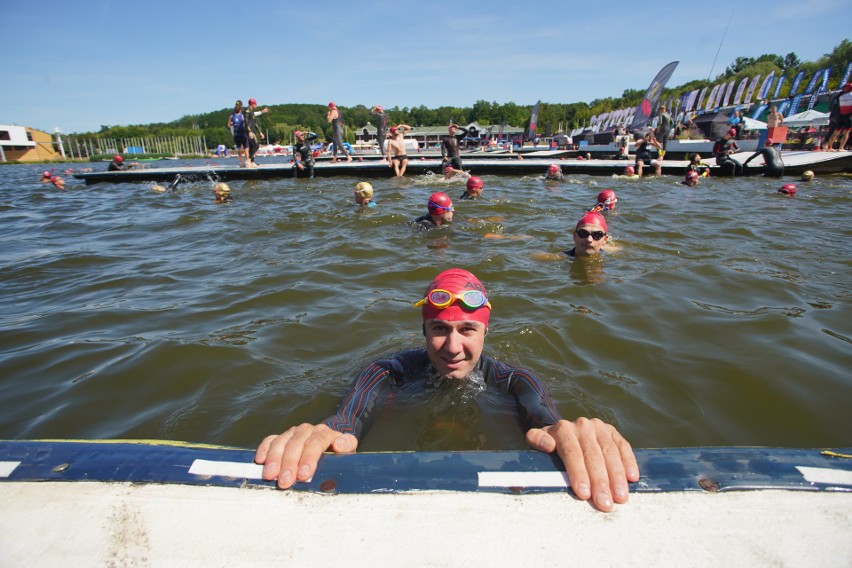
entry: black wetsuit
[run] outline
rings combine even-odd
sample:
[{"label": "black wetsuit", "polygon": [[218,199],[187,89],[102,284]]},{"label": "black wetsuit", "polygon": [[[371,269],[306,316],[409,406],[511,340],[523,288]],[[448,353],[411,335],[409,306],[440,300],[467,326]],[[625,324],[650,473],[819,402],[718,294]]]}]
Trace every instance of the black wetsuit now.
[{"label": "black wetsuit", "polygon": [[[437,389],[457,379],[441,379],[432,366],[425,348],[401,351],[374,362],[361,371],[349,391],[340,402],[336,414],[322,422],[337,432],[353,434],[360,439],[368,430],[379,406],[392,404],[396,397],[406,394],[416,396],[418,395],[407,388],[403,391],[397,387],[417,386],[420,392],[426,389]],[[538,428],[556,423],[561,417],[550,395],[538,377],[528,370],[508,365],[482,354],[473,372],[481,373],[487,389],[494,389],[514,398],[518,414],[525,430],[531,428]]]},{"label": "black wetsuit", "polygon": [[414,226],[422,230],[428,230],[439,227],[434,221],[431,216],[431,214],[427,214],[417,218],[414,222],[413,221]]},{"label": "black wetsuit", "polygon": [[475,196],[471,195],[466,190],[464,193],[460,195],[459,199],[462,200],[470,200],[475,199]]},{"label": "black wetsuit", "polygon": [[775,146],[769,145],[756,152],[745,161],[744,165],[748,165],[748,162],[762,154],[764,161],[763,172],[766,177],[782,177],[784,173],[784,165],[779,151]]},{"label": "black wetsuit", "polygon": [[694,164],[690,163],[687,167],[687,172],[694,171],[700,175],[698,176],[704,176],[709,173],[711,167],[703,162],[698,162],[700,163]]},{"label": "black wetsuit", "polygon": [[127,171],[131,167],[122,162],[120,163],[113,161],[108,165],[108,171]]},{"label": "black wetsuit", "polygon": [[733,149],[737,149],[735,142],[724,137],[717,140],[714,144],[713,149],[713,153],[716,159],[716,164],[721,167],[725,175],[736,176],[743,174],[743,165],[729,156],[729,150]]},{"label": "black wetsuit", "polygon": [[453,135],[447,135],[442,137],[441,145],[442,163],[442,172],[445,172],[448,165],[459,170],[463,170],[463,166],[460,157],[459,143],[468,135],[467,129],[461,129],[459,134]]},{"label": "black wetsuit", "polygon": [[293,151],[294,156],[293,175],[294,178],[299,177],[300,170],[296,164],[300,163],[303,165],[309,178],[314,178],[314,168],[315,160],[310,146],[310,142],[317,139],[316,135],[312,133],[302,141],[298,141],[294,144]]},{"label": "black wetsuit", "polygon": [[245,119],[246,121],[247,132],[254,134],[254,136],[248,136],[248,145],[249,161],[254,163],[254,158],[259,148],[259,143],[261,131],[257,123],[257,114],[262,114],[262,111],[257,111],[249,107],[244,110]]},{"label": "black wetsuit", "polygon": [[386,150],[385,146],[386,134],[386,130],[388,118],[386,113],[374,110],[370,112],[377,117],[377,140],[381,154],[385,156]]},{"label": "black wetsuit", "polygon": [[664,150],[666,148],[666,144],[672,128],[672,119],[670,115],[666,112],[662,112],[659,116],[659,128],[660,134],[659,141],[660,139]]},{"label": "black wetsuit", "polygon": [[337,109],[337,117],[331,120],[332,127],[333,145],[334,143],[333,154],[333,158],[337,158],[338,151],[342,151],[345,156],[350,157],[349,152],[343,144],[343,124],[342,115],[339,109]]}]

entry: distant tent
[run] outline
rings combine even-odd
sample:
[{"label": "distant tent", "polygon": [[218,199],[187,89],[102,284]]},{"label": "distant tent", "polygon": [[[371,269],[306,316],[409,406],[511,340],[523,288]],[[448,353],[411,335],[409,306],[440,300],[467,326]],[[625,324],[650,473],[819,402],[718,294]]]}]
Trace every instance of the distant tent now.
[{"label": "distant tent", "polygon": [[827,125],[829,121],[829,114],[810,109],[800,113],[786,117],[783,122],[783,126],[793,127],[810,126],[820,126]]},{"label": "distant tent", "polygon": [[757,130],[763,130],[767,129],[767,123],[747,117],[743,117],[744,124],[743,129],[748,131]]},{"label": "distant tent", "polygon": [[730,117],[720,112],[721,113],[707,113],[699,116],[694,119],[694,123],[699,130],[703,133],[705,137],[711,140],[715,140],[722,137],[730,128],[727,122]]}]

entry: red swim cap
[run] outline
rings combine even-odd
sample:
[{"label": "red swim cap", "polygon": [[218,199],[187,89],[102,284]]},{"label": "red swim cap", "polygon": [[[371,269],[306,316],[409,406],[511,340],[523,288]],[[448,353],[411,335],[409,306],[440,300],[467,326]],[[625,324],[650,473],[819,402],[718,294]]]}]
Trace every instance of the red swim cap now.
[{"label": "red swim cap", "polygon": [[587,224],[598,225],[602,228],[605,233],[607,232],[607,225],[604,216],[599,213],[589,211],[576,223],[575,230],[581,226]]},{"label": "red swim cap", "polygon": [[328,105],[329,108],[335,108],[336,106],[334,102],[329,102]]},{"label": "red swim cap", "polygon": [[[466,270],[458,268],[452,268],[439,273],[427,287],[424,293],[425,298],[433,289],[442,289],[454,294],[460,293],[469,290],[478,290],[487,296],[486,289],[476,276]],[[449,321],[469,320],[478,321],[488,326],[491,311],[486,305],[474,310],[468,310],[456,300],[449,306],[442,309],[436,307],[427,301],[422,308],[422,316],[424,321],[428,319],[439,319]]]},{"label": "red swim cap", "polygon": [[431,195],[428,202],[428,207],[429,213],[438,215],[446,211],[453,211],[452,201],[446,193],[442,192],[436,192]]},{"label": "red swim cap", "polygon": [[687,172],[685,178],[687,180],[695,178],[696,180],[699,176],[699,175],[697,171],[692,170],[692,171]]},{"label": "red swim cap", "polygon": [[378,105],[377,104],[376,108],[379,112],[383,112],[383,110],[384,110],[382,106]]},{"label": "red swim cap", "polygon": [[120,155],[115,155],[113,160],[119,163],[123,162],[123,157]]},{"label": "red swim cap", "polygon": [[251,105],[256,105],[257,103],[257,102],[254,98],[250,98],[248,101],[248,103],[251,107]]},{"label": "red swim cap", "polygon": [[396,133],[398,129],[395,127],[390,127],[389,131],[390,131],[391,134],[395,134]]},{"label": "red swim cap", "polygon": [[778,192],[792,196],[796,194],[797,188],[795,184],[790,183],[786,184],[779,189]]},{"label": "red swim cap", "polygon": [[482,179],[478,177],[473,176],[468,179],[466,185],[468,189],[472,189],[477,188],[482,189],[484,185]]},{"label": "red swim cap", "polygon": [[604,205],[605,210],[613,207],[617,203],[617,199],[616,195],[614,191],[610,189],[605,189],[599,193],[597,199],[597,203]]},{"label": "red swim cap", "polygon": [[42,177],[49,178],[53,177],[50,171],[44,171],[42,175]]},{"label": "red swim cap", "polygon": [[625,170],[625,174],[628,175],[635,175],[635,170],[633,166],[626,166]]},{"label": "red swim cap", "polygon": [[552,164],[548,167],[548,171],[555,172],[560,170],[559,166],[556,164]]}]

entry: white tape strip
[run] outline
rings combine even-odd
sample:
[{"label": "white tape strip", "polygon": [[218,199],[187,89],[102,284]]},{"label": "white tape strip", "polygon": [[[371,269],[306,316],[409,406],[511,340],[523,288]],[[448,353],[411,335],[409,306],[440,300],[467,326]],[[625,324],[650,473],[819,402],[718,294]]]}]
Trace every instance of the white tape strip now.
[{"label": "white tape strip", "polygon": [[219,476],[250,479],[262,479],[262,472],[263,466],[254,463],[215,461],[195,459],[189,470],[190,474],[200,475]]},{"label": "white tape strip", "polygon": [[550,472],[478,472],[478,487],[548,487],[565,488],[570,487],[566,472],[552,471]]},{"label": "white tape strip", "polygon": [[806,481],[813,483],[819,483],[837,485],[847,485],[852,486],[852,471],[823,468],[819,468],[800,466],[795,466],[802,474]]},{"label": "white tape strip", "polygon": [[0,461],[0,477],[9,477],[13,472],[21,463],[20,461]]}]

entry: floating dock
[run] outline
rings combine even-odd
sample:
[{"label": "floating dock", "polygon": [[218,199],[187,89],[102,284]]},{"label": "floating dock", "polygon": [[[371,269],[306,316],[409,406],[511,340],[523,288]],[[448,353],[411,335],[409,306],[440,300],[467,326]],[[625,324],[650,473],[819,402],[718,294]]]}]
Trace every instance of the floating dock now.
[{"label": "floating dock", "polygon": [[[604,159],[581,159],[569,157],[569,152],[542,151],[519,154],[480,152],[462,155],[464,170],[474,175],[544,175],[551,163],[558,163],[565,176],[578,175],[610,176],[623,174],[625,166],[633,165],[633,160]],[[121,171],[87,172],[75,173],[74,177],[85,181],[88,185],[97,183],[172,182],[179,173],[189,179],[213,179],[222,181],[285,178],[293,176],[293,166],[289,157],[277,156],[268,158],[259,158],[261,165],[257,168],[243,168],[215,163],[193,166],[156,168],[148,167]],[[803,171],[810,170],[819,175],[852,173],[852,152],[829,152],[793,151],[782,154],[785,166],[785,176],[800,176]],[[393,176],[393,169],[377,155],[355,157],[352,162],[343,161],[335,163],[328,160],[318,160],[314,168],[315,177],[349,176],[364,179],[386,178]],[[410,155],[406,175],[440,174],[441,169],[440,157],[430,155]],[[662,175],[684,176],[688,164],[687,160],[662,160]],[[762,158],[758,157],[745,168],[745,175],[762,175]],[[753,153],[743,152],[732,156],[743,164]],[[712,158],[704,158],[711,167],[711,176],[720,171]]]}]

